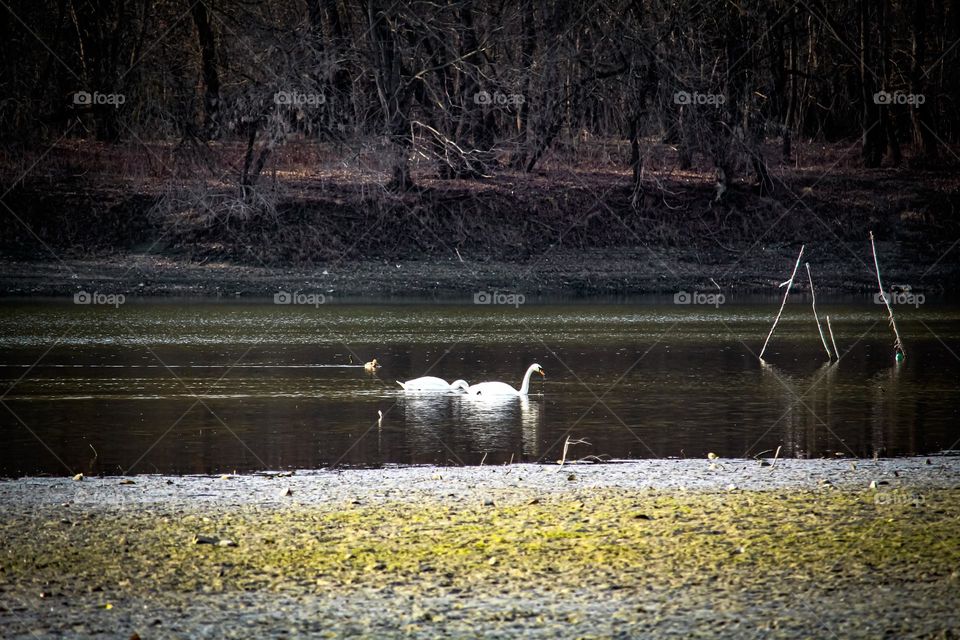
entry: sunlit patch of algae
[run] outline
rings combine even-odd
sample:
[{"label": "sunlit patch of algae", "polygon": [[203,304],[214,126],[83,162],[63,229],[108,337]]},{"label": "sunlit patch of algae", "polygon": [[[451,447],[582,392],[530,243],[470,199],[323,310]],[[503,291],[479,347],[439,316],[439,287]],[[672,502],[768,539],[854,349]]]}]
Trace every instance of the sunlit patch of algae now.
[{"label": "sunlit patch of algae", "polygon": [[[51,509],[5,513],[0,524],[0,583],[33,583],[44,590],[101,589],[106,593],[207,592],[260,589],[320,593],[349,586],[415,585],[429,592],[511,586],[629,589],[654,585],[665,588],[699,585],[754,589],[783,580],[815,581],[817,585],[945,581],[960,589],[960,489],[930,489],[919,503],[906,496],[877,502],[874,492],[828,491],[783,491],[704,493],[601,489],[549,496],[477,503],[436,499],[417,502],[274,507],[94,509],[72,519]],[[196,534],[233,540],[235,548],[193,543]]]}]

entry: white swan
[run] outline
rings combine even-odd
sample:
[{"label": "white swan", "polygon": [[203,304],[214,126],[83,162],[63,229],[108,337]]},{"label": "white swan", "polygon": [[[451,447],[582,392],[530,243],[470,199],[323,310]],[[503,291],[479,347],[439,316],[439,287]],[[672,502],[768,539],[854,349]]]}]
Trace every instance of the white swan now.
[{"label": "white swan", "polygon": [[396,381],[405,391],[439,392],[467,390],[469,386],[467,382],[463,380],[457,380],[452,383],[448,383],[444,380],[440,378],[431,376],[426,376],[404,382]]},{"label": "white swan", "polygon": [[468,387],[467,392],[469,395],[480,396],[527,396],[529,389],[531,375],[536,372],[545,377],[545,372],[539,364],[533,363],[527,370],[524,376],[520,390],[518,391],[508,384],[497,381],[479,383]]}]

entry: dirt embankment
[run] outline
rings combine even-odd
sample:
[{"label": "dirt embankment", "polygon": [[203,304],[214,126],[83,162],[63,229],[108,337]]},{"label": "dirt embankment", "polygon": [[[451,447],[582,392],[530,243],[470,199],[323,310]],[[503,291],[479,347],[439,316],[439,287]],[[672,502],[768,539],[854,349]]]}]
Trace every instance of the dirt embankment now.
[{"label": "dirt embankment", "polygon": [[454,295],[500,285],[529,293],[581,295],[662,292],[711,285],[711,278],[732,289],[758,290],[782,280],[802,243],[824,289],[851,292],[869,289],[871,260],[866,232],[873,230],[880,242],[884,272],[888,279],[934,293],[952,290],[960,279],[960,263],[950,251],[960,232],[960,177],[952,168],[862,170],[843,158],[840,146],[805,150],[806,167],[779,166],[776,193],[764,195],[742,181],[729,190],[723,202],[714,202],[709,166],[682,171],[666,163],[650,163],[642,194],[632,189],[627,172],[615,165],[570,168],[554,162],[535,174],[504,172],[485,180],[441,180],[427,173],[417,174],[417,189],[391,194],[371,174],[289,167],[265,179],[251,202],[244,202],[237,189],[210,177],[147,173],[129,179],[108,167],[83,173],[75,168],[91,163],[82,157],[60,172],[20,179],[3,200],[10,210],[0,217],[0,286],[7,295],[66,295],[79,288],[149,294],[232,295],[237,292],[269,294],[281,287],[329,286],[343,296]]}]

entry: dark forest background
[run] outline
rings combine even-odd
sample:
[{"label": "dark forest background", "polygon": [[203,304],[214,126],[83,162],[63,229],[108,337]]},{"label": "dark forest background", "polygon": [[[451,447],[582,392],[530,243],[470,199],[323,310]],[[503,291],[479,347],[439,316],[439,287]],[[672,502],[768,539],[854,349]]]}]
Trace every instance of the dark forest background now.
[{"label": "dark forest background", "polygon": [[[523,255],[540,242],[579,246],[635,238],[665,244],[706,238],[719,247],[757,240],[787,208],[817,213],[830,237],[865,236],[865,229],[920,223],[927,240],[953,228],[958,197],[956,144],[960,143],[960,3],[955,0],[703,0],[607,0],[596,2],[449,0],[432,1],[42,0],[4,4],[0,32],[2,167],[7,203],[25,225],[5,222],[11,238],[28,245],[36,237],[74,249],[89,228],[100,232],[83,246],[144,243],[163,229],[166,249],[277,263],[304,263],[354,251],[359,230],[378,224],[384,239],[366,253],[434,252],[457,248],[507,246]],[[773,234],[799,241],[804,223],[789,215]],[[413,235],[404,218],[411,215],[429,229]],[[241,248],[225,238],[223,228],[246,236]],[[72,213],[70,220],[50,211],[52,202]],[[269,249],[250,235],[252,229],[272,240]],[[619,225],[590,221],[613,212]],[[873,189],[873,203],[852,194]]]}]

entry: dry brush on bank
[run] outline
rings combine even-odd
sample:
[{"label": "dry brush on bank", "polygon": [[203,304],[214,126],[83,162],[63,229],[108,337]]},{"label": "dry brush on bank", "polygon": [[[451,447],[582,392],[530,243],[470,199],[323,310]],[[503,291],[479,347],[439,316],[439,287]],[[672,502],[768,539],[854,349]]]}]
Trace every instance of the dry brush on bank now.
[{"label": "dry brush on bank", "polygon": [[[736,257],[749,246],[776,246],[815,241],[835,247],[837,256],[846,252],[837,243],[860,241],[864,228],[875,228],[880,239],[901,241],[931,255],[960,229],[954,212],[960,205],[960,181],[953,172],[862,170],[844,145],[794,145],[794,155],[805,164],[772,170],[782,187],[776,196],[763,196],[747,181],[730,189],[723,204],[714,202],[711,169],[705,159],[681,170],[665,145],[649,162],[645,175],[664,189],[658,197],[636,202],[628,171],[617,167],[627,147],[610,142],[586,141],[570,154],[553,154],[535,174],[505,170],[484,181],[432,178],[429,169],[414,169],[418,187],[399,194],[386,188],[387,171],[375,156],[348,155],[342,147],[304,143],[277,152],[272,173],[246,196],[223,174],[242,150],[220,143],[208,166],[183,174],[176,169],[176,149],[166,146],[62,145],[48,152],[27,178],[18,181],[4,201],[18,214],[2,218],[4,254],[44,256],[36,238],[69,257],[95,257],[139,249],[196,262],[228,260],[253,266],[302,266],[332,261],[465,256],[473,261],[526,259],[556,248],[587,251],[649,246]],[[8,155],[3,173],[14,178],[16,167]]]}]

